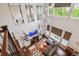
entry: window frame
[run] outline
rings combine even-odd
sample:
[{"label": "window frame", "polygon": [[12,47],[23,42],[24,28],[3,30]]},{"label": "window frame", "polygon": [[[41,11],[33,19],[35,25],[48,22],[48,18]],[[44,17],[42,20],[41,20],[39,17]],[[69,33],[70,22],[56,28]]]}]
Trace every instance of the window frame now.
[{"label": "window frame", "polygon": [[72,13],[71,14],[70,19],[79,20],[79,18],[77,17],[73,17],[72,14],[75,7],[76,2],[73,7]]},{"label": "window frame", "polygon": [[[60,16],[55,16],[54,14],[54,10],[53,10],[53,14],[51,15],[49,15],[48,11],[47,9],[47,16],[50,17],[50,16],[55,17],[63,19],[72,19],[79,20],[79,18],[75,17],[72,17],[72,13],[75,6],[75,3],[71,3],[70,9],[67,16],[66,17]],[[53,3],[53,6],[54,6],[55,3]],[[51,8],[55,9],[54,8],[54,7]],[[48,7],[46,8],[48,9]],[[70,13],[70,11],[71,11],[71,12]]]},{"label": "window frame", "polygon": [[[39,12],[38,11],[41,10],[39,8],[41,8],[42,9],[43,8],[42,5],[36,5],[36,10],[37,10],[37,20],[41,20],[41,19],[43,15],[42,15],[42,13],[39,14]],[[41,12],[41,11],[40,12]],[[40,19],[39,19],[40,18]]]},{"label": "window frame", "polygon": [[[68,16],[64,17],[62,16],[58,16],[54,15],[54,10],[53,9],[53,14],[51,15],[50,15],[48,9],[48,5],[47,7],[47,16],[54,16],[52,17],[62,18],[66,18],[64,19],[68,18]],[[54,9],[55,2],[54,4],[53,2],[52,7]],[[72,5],[72,4],[71,3],[71,5]],[[71,8],[70,7],[70,9],[71,9]],[[69,9],[69,11],[70,11],[70,10]]]},{"label": "window frame", "polygon": [[[60,17],[67,18],[68,16],[68,13],[67,15],[67,16],[56,16],[53,12],[53,16]],[[68,12],[69,14],[70,8]],[[61,7],[59,8],[64,8],[62,7]]]}]

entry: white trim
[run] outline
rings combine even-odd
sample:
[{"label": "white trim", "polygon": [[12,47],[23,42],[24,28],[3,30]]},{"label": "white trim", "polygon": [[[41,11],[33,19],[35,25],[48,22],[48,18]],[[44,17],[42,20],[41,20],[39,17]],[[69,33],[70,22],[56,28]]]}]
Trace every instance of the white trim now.
[{"label": "white trim", "polygon": [[33,9],[34,15],[34,20],[37,21],[37,8],[35,3],[33,6],[34,11]]},{"label": "white trim", "polygon": [[68,15],[67,19],[70,19],[72,13],[74,8],[74,4],[72,4],[70,9]]},{"label": "white trim", "polygon": [[71,15],[70,19],[79,20],[79,17],[72,17]]},{"label": "white trim", "polygon": [[[67,19],[67,16],[63,17],[64,16],[57,16],[53,15],[55,16],[52,15],[52,17],[55,17],[63,19]],[[49,17],[51,16],[46,16]]]},{"label": "white trim", "polygon": [[53,17],[54,15],[54,7],[55,3],[52,4],[53,12]]}]

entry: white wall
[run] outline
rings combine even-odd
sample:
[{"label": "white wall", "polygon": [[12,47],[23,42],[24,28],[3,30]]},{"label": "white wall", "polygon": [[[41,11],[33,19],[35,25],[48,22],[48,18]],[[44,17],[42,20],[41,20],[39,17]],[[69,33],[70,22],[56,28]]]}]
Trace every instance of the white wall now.
[{"label": "white wall", "polygon": [[[0,4],[0,26],[5,25],[7,25],[9,29],[10,33],[13,32],[14,32],[15,36],[16,34],[16,39],[19,34],[17,33],[24,31],[27,33],[28,32],[38,28],[39,21],[36,21],[28,23],[27,19],[26,12],[25,8],[23,4],[21,6],[23,14],[23,15],[25,22],[24,24],[16,25],[15,25],[11,14],[9,9],[8,4]],[[20,40],[19,38],[18,40]],[[17,10],[17,12],[18,12],[18,11]],[[21,42],[20,41],[20,43],[21,43]]]},{"label": "white wall", "polygon": [[[10,32],[14,32],[16,35],[16,37],[19,31],[23,31],[28,32],[33,30],[37,28],[37,24],[39,24],[39,22],[37,21],[29,23],[28,24],[27,17],[25,11],[26,11],[24,5],[22,4],[21,6],[24,18],[25,22],[25,24],[17,25],[15,26],[14,22],[11,15],[8,5],[9,4],[0,4],[0,26],[4,25],[8,25],[8,27],[10,31]],[[79,45],[76,44],[76,42],[79,42],[79,26],[78,28],[79,24],[79,20],[71,19],[67,19],[55,17],[49,16],[48,18],[48,22],[52,27],[52,25],[65,31],[68,31],[72,33],[72,35],[69,42],[69,46],[71,46],[73,48],[78,50],[79,52]]]},{"label": "white wall", "polygon": [[[7,4],[0,4],[0,26],[5,25],[13,25],[13,21],[12,20],[11,15],[8,8],[6,7],[8,7]],[[2,39],[0,37],[0,42],[2,42]]]},{"label": "white wall", "polygon": [[69,41],[69,44],[68,45],[76,50],[78,50],[79,52],[79,45],[75,44],[78,43],[79,43],[79,20],[73,19],[60,18],[58,17],[48,16],[48,24],[51,24],[49,25],[54,26],[63,30],[64,31],[68,31],[72,33],[72,35]]}]

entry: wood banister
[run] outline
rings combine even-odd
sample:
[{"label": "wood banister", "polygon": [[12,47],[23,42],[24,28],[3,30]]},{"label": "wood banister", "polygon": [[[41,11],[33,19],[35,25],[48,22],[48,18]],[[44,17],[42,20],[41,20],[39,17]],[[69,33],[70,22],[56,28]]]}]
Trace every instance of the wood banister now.
[{"label": "wood banister", "polygon": [[13,36],[14,39],[13,40],[15,46],[17,50],[19,55],[22,56],[24,56],[25,55],[23,50],[20,46],[18,40],[17,41],[14,35]]},{"label": "wood banister", "polygon": [[9,39],[11,39],[11,40],[13,43],[13,44],[15,47],[17,55],[22,56],[24,56],[25,55],[24,50],[20,47],[19,43],[16,39],[14,35],[13,38],[14,39],[10,38],[11,36],[7,28],[7,26],[3,26],[1,27],[0,28],[1,28],[0,33],[1,33],[5,34],[3,36],[3,41],[1,53],[2,56],[6,56],[9,55],[9,51],[10,53],[9,48]]},{"label": "wood banister", "polygon": [[8,31],[6,29],[4,32],[3,42],[1,55],[3,56],[7,56],[8,54]]}]

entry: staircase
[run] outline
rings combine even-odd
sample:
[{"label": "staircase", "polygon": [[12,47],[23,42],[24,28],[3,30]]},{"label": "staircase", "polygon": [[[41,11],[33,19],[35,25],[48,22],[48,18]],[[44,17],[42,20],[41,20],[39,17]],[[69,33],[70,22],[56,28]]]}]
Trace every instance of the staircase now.
[{"label": "staircase", "polygon": [[18,42],[15,37],[14,35],[13,38],[11,36],[7,28],[7,26],[4,26],[0,27],[1,28],[3,29],[1,31],[0,29],[0,33],[4,33],[3,37],[3,41],[1,53],[2,56],[24,56],[25,55],[24,52],[20,46]]}]

